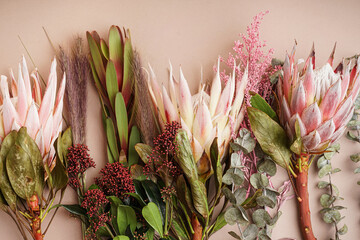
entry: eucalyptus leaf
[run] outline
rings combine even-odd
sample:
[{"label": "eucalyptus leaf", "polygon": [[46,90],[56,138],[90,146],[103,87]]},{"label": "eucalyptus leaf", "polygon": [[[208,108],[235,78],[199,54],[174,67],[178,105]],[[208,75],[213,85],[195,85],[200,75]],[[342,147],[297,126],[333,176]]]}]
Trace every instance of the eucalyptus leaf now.
[{"label": "eucalyptus leaf", "polygon": [[360,161],[360,153],[357,153],[352,155],[351,154],[350,158],[352,161],[356,163]]},{"label": "eucalyptus leaf", "polygon": [[226,198],[227,199],[231,202],[229,203],[236,204],[236,199],[234,195],[230,189],[226,187],[225,187],[221,189],[223,190],[222,191]]},{"label": "eucalyptus leaf", "polygon": [[276,165],[271,159],[267,158],[265,158],[257,163],[257,168],[260,173],[266,173],[270,176],[274,176],[276,174],[277,170]]},{"label": "eucalyptus leaf", "polygon": [[255,188],[258,189],[267,187],[269,185],[269,181],[267,177],[263,174],[259,173],[255,173],[251,175],[250,180],[251,185]]},{"label": "eucalyptus leaf", "polygon": [[272,158],[274,162],[275,162],[283,168],[287,168],[291,155],[292,155],[289,149],[289,141],[287,137],[286,133],[282,127],[275,121],[265,113],[257,109],[252,107],[248,107],[247,110],[252,130],[263,151]]},{"label": "eucalyptus leaf", "polygon": [[338,231],[339,234],[342,235],[346,234],[348,232],[348,228],[346,224],[344,224],[343,227],[341,227]]},{"label": "eucalyptus leaf", "polygon": [[233,225],[236,223],[242,224],[246,224],[248,221],[243,217],[243,213],[238,209],[240,208],[235,207],[231,206],[233,207],[229,207],[226,211],[224,217],[226,221],[229,225]]},{"label": "eucalyptus leaf", "polygon": [[251,224],[244,230],[243,237],[244,235],[244,240],[255,240],[257,239],[258,231],[259,231],[258,228],[255,224]]},{"label": "eucalyptus leaf", "polygon": [[335,203],[333,202],[337,199],[336,198],[328,194],[322,194],[320,198],[320,203],[322,207],[326,208],[330,207],[332,203]]},{"label": "eucalyptus leaf", "polygon": [[236,239],[241,240],[243,239],[238,235],[238,234],[233,231],[231,231],[227,233],[229,234],[229,235]]},{"label": "eucalyptus leaf", "polygon": [[236,200],[236,204],[238,205],[241,205],[245,200],[246,198],[247,190],[244,188],[239,188],[235,191],[234,196]]},{"label": "eucalyptus leaf", "polygon": [[256,140],[251,137],[251,133],[248,129],[244,128],[241,128],[239,132],[239,137],[234,140],[234,145],[232,145],[232,147],[234,150],[235,151],[240,150],[244,152],[244,154],[248,154],[253,151],[256,145]]},{"label": "eucalyptus leaf", "polygon": [[341,215],[339,211],[335,210],[331,210],[326,212],[325,212],[323,216],[323,220],[327,223],[331,223],[340,221],[341,217]]},{"label": "eucalyptus leaf", "polygon": [[332,168],[330,164],[328,164],[324,166],[319,170],[318,174],[319,178],[325,177],[324,176],[329,174],[330,172],[331,174]]},{"label": "eucalyptus leaf", "polygon": [[253,213],[252,217],[253,221],[256,225],[257,227],[262,228],[266,226],[266,224],[270,223],[271,221],[271,217],[267,211],[263,209],[258,209]]},{"label": "eucalyptus leaf", "polygon": [[266,207],[274,208],[276,205],[276,201],[275,201],[271,198],[267,196],[263,195],[258,197],[257,196],[256,201],[258,205],[263,207],[268,206]]},{"label": "eucalyptus leaf", "polygon": [[244,173],[240,170],[232,168],[230,168],[222,178],[222,182],[227,185],[236,184],[234,185],[239,186],[243,184],[244,180]]}]

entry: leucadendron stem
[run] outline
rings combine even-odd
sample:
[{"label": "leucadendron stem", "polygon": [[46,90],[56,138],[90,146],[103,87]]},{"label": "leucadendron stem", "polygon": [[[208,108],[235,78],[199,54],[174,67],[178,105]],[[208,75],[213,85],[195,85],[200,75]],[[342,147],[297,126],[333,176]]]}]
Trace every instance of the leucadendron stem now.
[{"label": "leucadendron stem", "polygon": [[308,181],[308,170],[309,166],[308,163],[310,155],[302,155],[299,159],[296,170],[297,175],[296,182],[295,186],[298,194],[298,203],[300,222],[301,233],[304,240],[316,240],[315,235],[314,237],[311,221],[311,217],[309,204]]}]

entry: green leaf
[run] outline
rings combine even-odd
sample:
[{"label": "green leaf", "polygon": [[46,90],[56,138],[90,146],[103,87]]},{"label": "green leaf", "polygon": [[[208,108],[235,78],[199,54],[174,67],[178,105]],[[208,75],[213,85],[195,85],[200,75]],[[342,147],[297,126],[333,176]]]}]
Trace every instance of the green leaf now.
[{"label": "green leaf", "polygon": [[142,209],[142,214],[145,219],[149,224],[149,225],[153,227],[155,231],[159,233],[160,237],[163,237],[163,226],[161,218],[160,212],[156,204],[152,202],[149,203],[149,204]]},{"label": "green leaf", "polygon": [[155,232],[154,234],[154,229],[153,228],[149,228],[146,233],[146,238],[145,239],[149,240],[153,240],[154,238]]},{"label": "green leaf", "polygon": [[348,232],[348,228],[346,224],[344,224],[343,227],[338,230],[338,233],[341,235],[343,235],[347,233]]},{"label": "green leaf", "polygon": [[322,189],[327,187],[331,184],[325,181],[320,181],[317,186],[318,186],[318,188]]},{"label": "green leaf", "polygon": [[135,126],[134,125],[131,129],[130,137],[129,142],[129,147],[128,162],[128,166],[130,167],[133,165],[138,163],[139,156],[135,148],[135,145],[141,141],[140,137],[140,133],[137,127]]},{"label": "green leaf", "polygon": [[354,162],[356,163],[360,161],[360,153],[356,153],[358,154],[354,154],[350,156],[350,159]]},{"label": "green leaf", "polygon": [[240,168],[242,166],[241,163],[241,158],[239,153],[235,152],[234,151],[231,155],[231,163],[230,167],[233,168]]},{"label": "green leaf", "polygon": [[229,235],[236,239],[241,240],[243,239],[239,236],[239,235],[232,231],[231,231],[227,233],[229,234]]},{"label": "green leaf", "polygon": [[244,174],[241,170],[233,168],[229,168],[226,173],[223,177],[222,179],[223,183],[227,185],[231,185],[233,184],[237,186],[239,186],[243,184],[245,177],[244,179]]},{"label": "green leaf", "polygon": [[114,110],[115,108],[115,97],[119,91],[118,85],[116,72],[114,64],[111,60],[107,63],[106,72],[106,86],[107,92],[111,106]]},{"label": "green leaf", "polygon": [[298,155],[300,155],[302,151],[302,145],[301,132],[298,120],[296,118],[295,124],[295,128],[296,138],[290,147],[291,151]]},{"label": "green leaf", "polygon": [[340,221],[341,219],[341,215],[339,211],[335,210],[331,210],[326,212],[325,212],[323,216],[323,220],[327,223],[331,223]]},{"label": "green leaf", "polygon": [[325,177],[324,176],[329,174],[330,172],[331,174],[332,168],[330,164],[328,164],[324,166],[319,170],[318,174],[319,178]]},{"label": "green leaf", "polygon": [[246,198],[247,190],[244,188],[239,188],[235,191],[234,195],[236,200],[236,204],[239,205],[240,205],[244,202]]},{"label": "green leaf", "polygon": [[175,158],[180,167],[184,173],[190,185],[191,189],[192,197],[194,206],[197,211],[205,218],[207,217],[209,212],[208,208],[207,197],[206,189],[204,183],[198,180],[197,168],[192,152],[190,142],[184,129],[180,129],[177,134],[175,140],[177,147],[176,151]]},{"label": "green leaf", "polygon": [[11,148],[6,158],[6,169],[9,180],[13,189],[17,195],[21,198],[26,200],[33,196],[35,192],[35,172],[29,155],[16,143],[11,147]]},{"label": "green leaf", "polygon": [[173,219],[172,222],[172,229],[176,235],[179,239],[180,240],[190,240],[190,238],[186,232],[178,221],[177,219]]},{"label": "green leaf", "polygon": [[230,189],[226,187],[225,187],[221,189],[223,190],[222,191],[226,198],[227,199],[231,202],[229,203],[236,204],[236,199],[234,195]]},{"label": "green leaf", "polygon": [[133,52],[130,39],[125,39],[124,48],[124,62],[123,81],[122,90],[121,90],[124,95],[124,100],[126,104],[128,103],[131,93],[133,85],[133,73],[132,66]]},{"label": "green leaf", "polygon": [[119,205],[117,208],[117,223],[118,229],[120,234],[125,234],[127,227],[130,226],[130,229],[132,233],[134,233],[137,223],[135,210],[130,207],[125,205]]},{"label": "green leaf", "polygon": [[79,204],[70,204],[72,205],[65,204],[60,204],[62,205],[58,205],[60,206],[67,210],[69,212],[75,215],[81,216],[88,217],[87,214],[86,209],[82,208]]},{"label": "green leaf", "polygon": [[234,225],[235,223],[244,224],[248,223],[248,220],[245,214],[245,218],[244,215],[240,210],[239,208],[231,206],[226,211],[224,215],[225,221],[230,225]]},{"label": "green leaf", "polygon": [[235,139],[233,144],[231,144],[232,149],[235,151],[240,151],[240,150],[244,152],[244,154],[248,154],[253,151],[256,145],[256,140],[251,137],[251,133],[248,129],[244,128],[242,128],[239,132],[239,137]]},{"label": "green leaf", "polygon": [[58,157],[64,166],[67,166],[67,161],[65,161],[66,158],[68,153],[68,149],[72,146],[72,134],[71,127],[70,127],[60,134],[59,135],[55,142],[56,150]]},{"label": "green leaf", "polygon": [[14,144],[17,136],[17,132],[15,131],[11,131],[3,140],[3,141],[0,146],[0,188],[5,200],[12,210],[15,210],[17,198],[17,196],[12,187],[7,174],[6,167],[6,157]]},{"label": "green leaf", "polygon": [[271,118],[275,121],[279,122],[278,121],[278,118],[276,114],[276,113],[266,101],[258,94],[257,94],[253,96],[252,96],[250,100],[251,106],[265,113]]},{"label": "green leaf", "polygon": [[268,196],[262,195],[258,197],[257,196],[256,201],[258,205],[263,207],[266,206],[272,208],[274,208],[276,205],[276,201],[275,201],[271,198]]},{"label": "green leaf", "polygon": [[276,164],[269,158],[265,158],[257,163],[257,168],[260,173],[266,173],[270,176],[274,176],[275,175],[277,171]]},{"label": "green leaf", "polygon": [[360,173],[360,167],[359,167],[355,169],[354,172],[356,174]]},{"label": "green leaf", "polygon": [[244,230],[243,237],[244,235],[244,240],[255,240],[257,239],[258,231],[259,231],[256,225],[255,224],[251,224]]},{"label": "green leaf", "polygon": [[124,59],[123,58],[123,42],[122,38],[121,31],[118,27],[113,25],[110,29],[109,32],[109,58],[113,61],[117,74],[117,80],[120,91],[122,89],[123,79],[123,63]]},{"label": "green leaf", "polygon": [[253,221],[256,225],[257,227],[262,228],[266,226],[266,224],[272,223],[271,222],[271,217],[267,211],[263,209],[258,209],[253,213],[252,217]]},{"label": "green leaf", "polygon": [[227,223],[224,216],[225,214],[225,212],[222,212],[216,219],[216,221],[215,221],[213,229],[212,228],[211,232],[210,236],[211,235],[216,232],[223,228]]},{"label": "green leaf", "polygon": [[258,189],[267,187],[269,185],[269,181],[267,177],[263,174],[259,173],[255,173],[251,175],[250,180],[251,185],[255,188]]},{"label": "green leaf", "polygon": [[102,38],[100,41],[100,47],[102,54],[105,58],[107,60],[109,60],[109,49],[106,43]]},{"label": "green leaf", "polygon": [[215,186],[216,192],[215,199],[218,199],[221,193],[223,171],[218,151],[218,142],[217,144],[218,139],[216,138],[215,138],[210,148],[210,155],[212,167],[214,171],[215,181]]},{"label": "green leaf", "polygon": [[135,149],[143,162],[146,164],[148,163],[149,158],[152,153],[152,147],[148,145],[141,143],[139,143],[135,145]]},{"label": "green leaf", "polygon": [[127,155],[128,149],[128,119],[126,106],[124,100],[122,93],[118,92],[116,95],[115,104],[115,112],[117,125],[119,136],[121,148]]},{"label": "green leaf", "polygon": [[128,236],[123,235],[119,235],[117,236],[116,236],[112,239],[115,240],[130,240]]},{"label": "green leaf", "polygon": [[16,142],[27,154],[30,158],[31,162],[33,166],[35,177],[34,182],[35,180],[35,190],[39,197],[43,196],[42,195],[44,184],[44,166],[42,156],[38,147],[36,143],[27,133],[26,127],[22,127],[18,132]]},{"label": "green leaf", "polygon": [[88,32],[86,33],[91,55],[91,57],[92,61],[98,77],[99,77],[100,81],[104,84],[105,80],[105,69],[103,63],[102,57],[98,45],[92,35]]},{"label": "green leaf", "polygon": [[[68,183],[68,177],[67,172],[65,168],[61,162],[59,161],[57,161],[57,162],[54,168],[51,173],[52,183],[53,181],[53,187],[58,190],[60,190],[66,188]],[[58,157],[57,159],[58,160]]]},{"label": "green leaf", "polygon": [[165,203],[164,203],[162,199],[161,194],[159,187],[155,183],[150,180],[146,180],[141,182],[143,188],[149,200],[150,201],[155,203],[160,210],[161,214],[161,218],[163,222],[165,221],[166,209]]},{"label": "green leaf", "polygon": [[105,122],[106,128],[106,133],[108,145],[109,149],[113,159],[116,161],[120,160],[119,159],[119,152],[116,138],[114,126],[111,118],[106,118]]},{"label": "green leaf", "polygon": [[332,203],[334,203],[336,199],[335,197],[328,194],[322,194],[320,198],[320,203],[322,207],[326,208],[330,207]]},{"label": "green leaf", "polygon": [[275,121],[271,118],[265,113],[255,108],[249,107],[248,106],[247,110],[252,130],[263,151],[272,158],[274,162],[284,168],[287,168],[291,155],[288,145],[289,141],[285,132],[283,128]]}]

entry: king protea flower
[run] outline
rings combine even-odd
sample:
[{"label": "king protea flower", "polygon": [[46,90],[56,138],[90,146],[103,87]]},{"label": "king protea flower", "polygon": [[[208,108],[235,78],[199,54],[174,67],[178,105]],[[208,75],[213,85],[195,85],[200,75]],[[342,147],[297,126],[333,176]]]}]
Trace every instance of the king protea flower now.
[{"label": "king protea flower", "polygon": [[10,72],[10,80],[5,76],[1,75],[0,115],[0,144],[5,136],[13,130],[18,130],[23,126],[25,126],[30,137],[34,139],[38,146],[44,161],[50,163],[55,153],[53,144],[62,128],[62,119],[63,101],[65,86],[65,73],[56,96],[57,81],[56,64],[55,58],[52,62],[49,76],[46,85],[45,95],[42,94],[39,75],[36,68],[29,76],[27,65],[24,56],[18,68],[18,78],[16,81],[12,69]]},{"label": "king protea flower", "polygon": [[191,143],[193,155],[198,167],[198,174],[206,178],[211,172],[210,151],[210,147],[216,136],[218,138],[219,156],[223,157],[231,139],[231,134],[238,131],[244,116],[244,112],[242,108],[245,87],[247,82],[247,69],[242,80],[235,87],[235,66],[232,74],[223,89],[221,85],[219,64],[218,60],[218,70],[216,75],[211,84],[210,93],[205,92],[205,85],[201,83],[198,94],[191,95],[190,89],[181,69],[179,81],[177,81],[173,78],[171,65],[170,64],[169,94],[163,85],[161,89],[156,80],[155,75],[150,66],[150,76],[149,91],[153,101],[160,124],[163,127],[166,123],[170,123],[174,121],[181,123],[181,127],[186,131]]},{"label": "king protea flower", "polygon": [[353,104],[359,92],[360,83],[359,70],[360,58],[358,58],[357,63],[351,71],[351,63],[350,61],[343,72],[343,63],[341,63],[333,70],[332,66],[333,62],[335,47],[327,63],[319,69],[315,69],[315,55],[313,50],[312,50],[301,71],[299,64],[302,62],[295,63],[294,57],[295,51],[295,46],[291,56],[287,54],[285,60],[283,68],[283,78],[279,80],[278,89],[278,94],[281,107],[280,115],[282,124],[285,128],[290,138],[294,140],[295,134],[295,124],[297,120],[300,130],[302,143],[305,151],[309,153],[319,152],[338,139],[343,134],[346,129],[346,125],[352,116],[354,108]]}]

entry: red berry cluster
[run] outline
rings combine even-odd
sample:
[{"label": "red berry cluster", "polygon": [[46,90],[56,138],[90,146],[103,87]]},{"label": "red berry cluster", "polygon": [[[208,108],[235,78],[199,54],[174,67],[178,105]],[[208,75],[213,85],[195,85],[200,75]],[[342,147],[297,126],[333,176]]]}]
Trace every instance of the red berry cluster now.
[{"label": "red berry cluster", "polygon": [[175,142],[176,135],[178,131],[181,127],[179,123],[175,121],[169,124],[166,124],[165,128],[162,134],[161,134],[153,140],[154,146],[152,153],[149,157],[148,162],[144,167],[144,174],[150,175],[154,173],[154,171],[159,174],[161,172],[168,172],[170,176],[175,176],[179,175],[180,171],[176,163],[174,162],[172,157],[177,149],[177,146]]},{"label": "red berry cluster", "polygon": [[130,171],[119,162],[113,163],[107,163],[106,165],[100,172],[101,177],[95,179],[95,183],[102,189],[107,196],[115,196],[123,199],[127,197],[126,193],[135,192],[135,188],[132,179],[130,175]]},{"label": "red berry cluster", "polygon": [[87,231],[87,239],[93,239],[93,237],[97,230],[107,222],[110,220],[108,213],[105,213],[104,210],[105,207],[109,202],[106,197],[104,193],[99,189],[91,189],[93,190],[89,190],[85,193],[83,201],[81,205],[82,208],[86,209],[88,217],[89,217],[90,226],[88,230]]},{"label": "red berry cluster", "polygon": [[169,187],[165,187],[161,189],[160,190],[162,197],[162,198],[165,202],[166,200],[168,201],[172,198],[170,197],[176,193],[175,188],[174,186],[167,186]]},{"label": "red berry cluster", "polygon": [[89,168],[91,167],[95,167],[95,163],[89,154],[89,150],[87,146],[83,144],[76,144],[78,145],[71,146],[68,150],[67,158],[68,164],[67,170],[68,172],[69,180],[69,184],[72,188],[76,189],[81,187],[81,183],[80,183],[79,179],[84,172]]}]

